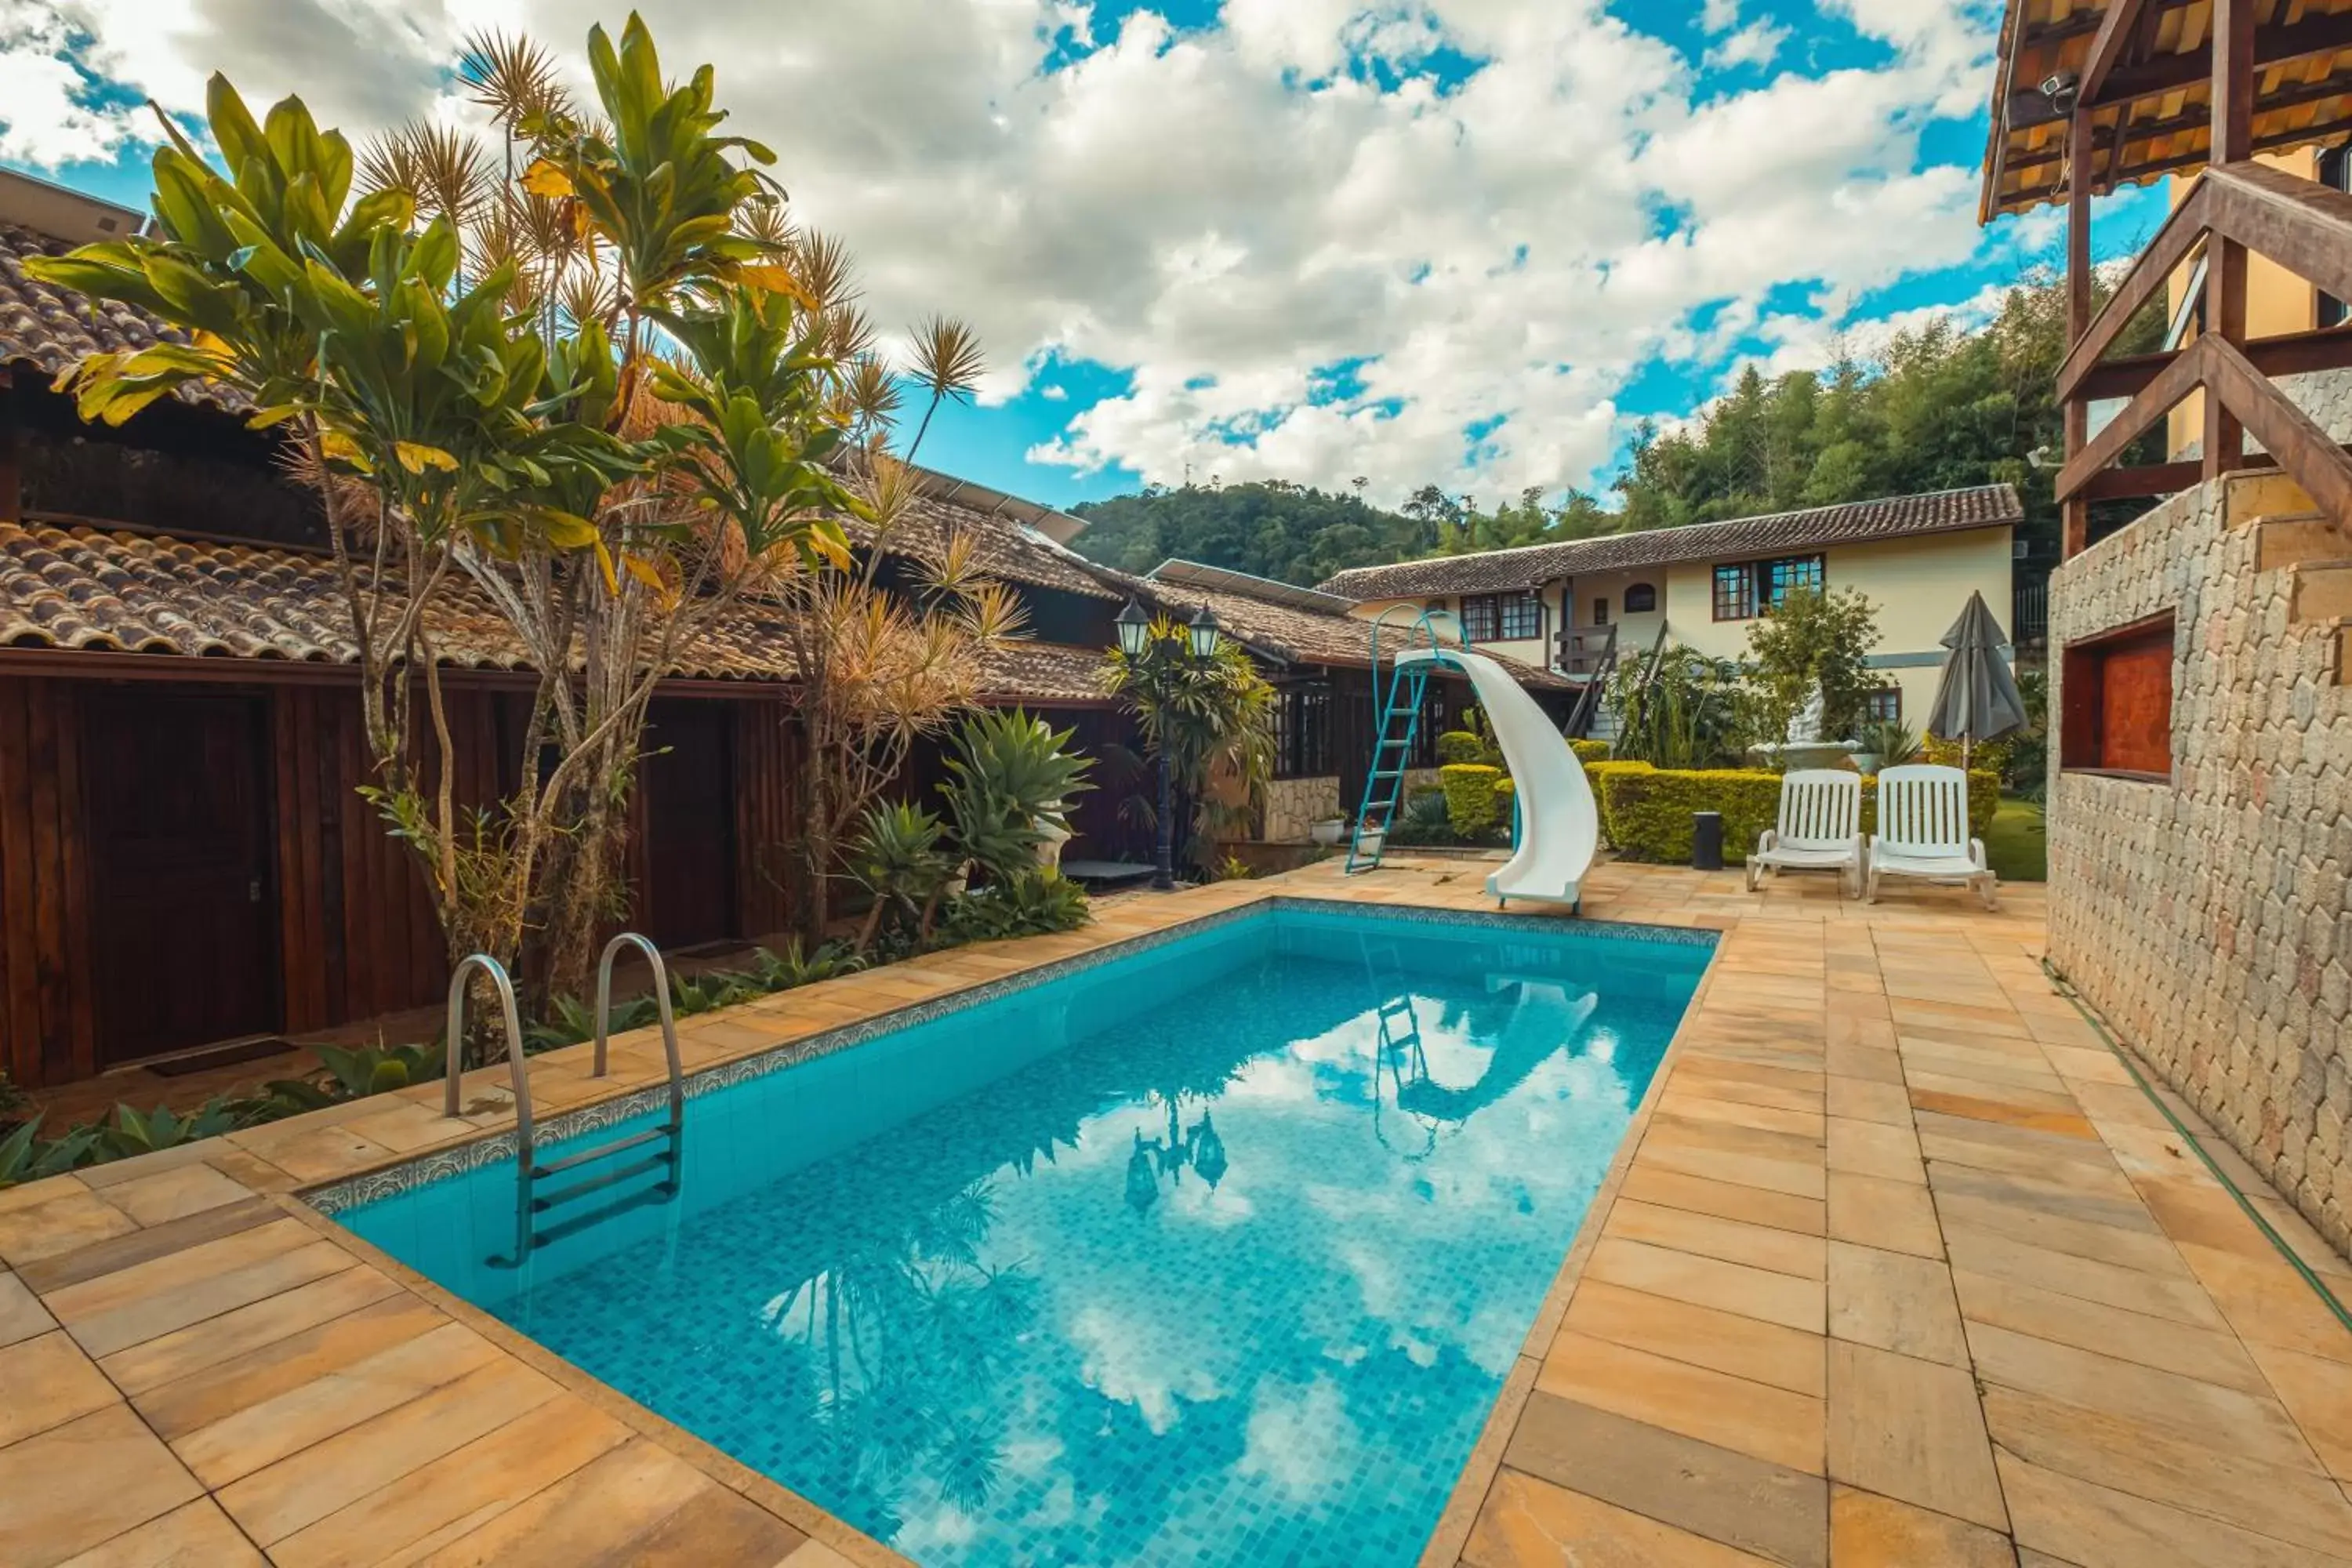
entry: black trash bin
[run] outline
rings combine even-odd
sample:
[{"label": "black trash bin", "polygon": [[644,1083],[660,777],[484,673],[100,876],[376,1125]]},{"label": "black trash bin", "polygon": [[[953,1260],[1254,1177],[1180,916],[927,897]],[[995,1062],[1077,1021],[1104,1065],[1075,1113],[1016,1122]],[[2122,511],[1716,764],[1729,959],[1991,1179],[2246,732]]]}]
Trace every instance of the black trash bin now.
[{"label": "black trash bin", "polygon": [[1721,814],[1717,812],[1695,812],[1691,865],[1694,869],[1711,871],[1723,869],[1723,825]]}]

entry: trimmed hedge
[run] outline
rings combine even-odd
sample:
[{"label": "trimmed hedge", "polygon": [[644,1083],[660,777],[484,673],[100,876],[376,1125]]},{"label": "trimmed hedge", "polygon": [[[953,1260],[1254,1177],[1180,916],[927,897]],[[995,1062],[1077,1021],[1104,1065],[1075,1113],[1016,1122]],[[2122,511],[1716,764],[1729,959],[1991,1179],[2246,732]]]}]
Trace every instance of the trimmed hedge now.
[{"label": "trimmed hedge", "polygon": [[1484,763],[1448,763],[1438,770],[1447,800],[1449,822],[1457,836],[1465,840],[1477,840],[1493,833],[1501,820],[1503,808],[1496,786],[1504,779],[1500,770]]},{"label": "trimmed hedge", "polygon": [[[1693,812],[1716,810],[1724,817],[1724,848],[1727,864],[1743,864],[1761,833],[1777,823],[1780,774],[1755,770],[1663,771],[1635,762],[1587,764],[1607,841],[1629,858],[1667,863],[1686,863],[1691,853]],[[1995,773],[1978,771],[1969,774],[1969,797],[1971,837],[1982,837],[2000,803],[2000,778]],[[1875,778],[1864,778],[1861,831],[1875,831]]]},{"label": "trimmed hedge", "polygon": [[1580,761],[1587,763],[1610,759],[1612,754],[1612,745],[1608,742],[1585,739],[1570,739],[1568,742],[1571,750]]},{"label": "trimmed hedge", "polygon": [[1470,764],[1491,764],[1485,743],[1480,736],[1467,731],[1442,731],[1435,739],[1435,752],[1440,765]]}]

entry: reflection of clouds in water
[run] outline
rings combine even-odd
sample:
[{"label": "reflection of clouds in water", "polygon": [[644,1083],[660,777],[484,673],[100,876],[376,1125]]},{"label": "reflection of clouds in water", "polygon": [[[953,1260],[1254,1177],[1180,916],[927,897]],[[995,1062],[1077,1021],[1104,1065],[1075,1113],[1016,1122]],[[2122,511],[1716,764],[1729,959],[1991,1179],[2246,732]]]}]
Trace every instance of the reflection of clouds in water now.
[{"label": "reflection of clouds in water", "polygon": [[1328,1378],[1319,1377],[1301,1387],[1268,1377],[1256,1388],[1245,1429],[1246,1447],[1235,1468],[1240,1474],[1266,1477],[1297,1500],[1316,1500],[1348,1475],[1354,1452],[1363,1441],[1347,1410],[1343,1394]]},{"label": "reflection of clouds in water", "polygon": [[1079,1309],[1066,1323],[1064,1337],[1079,1354],[1081,1380],[1107,1398],[1136,1407],[1154,1435],[1165,1435],[1179,1419],[1178,1400],[1198,1405],[1221,1397],[1222,1391],[1215,1377],[1177,1342],[1181,1336],[1165,1333],[1166,1325],[1129,1321],[1097,1305]]}]

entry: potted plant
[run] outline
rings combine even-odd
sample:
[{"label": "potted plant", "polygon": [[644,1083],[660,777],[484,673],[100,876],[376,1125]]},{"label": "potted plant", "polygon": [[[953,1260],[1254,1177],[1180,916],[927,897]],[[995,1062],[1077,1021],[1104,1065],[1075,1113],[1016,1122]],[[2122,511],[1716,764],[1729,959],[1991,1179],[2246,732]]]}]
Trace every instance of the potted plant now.
[{"label": "potted plant", "polygon": [[1335,815],[1314,822],[1309,826],[1309,840],[1318,847],[1336,847],[1345,836],[1348,825],[1346,816]]},{"label": "potted plant", "polygon": [[1375,816],[1368,815],[1362,818],[1356,846],[1358,853],[1367,856],[1379,856],[1385,838],[1385,826]]},{"label": "potted plant", "polygon": [[1920,750],[1917,734],[1900,720],[1881,720],[1859,726],[1858,748],[1851,754],[1857,769],[1865,775],[1875,774],[1884,766],[1900,766],[1913,760]]}]

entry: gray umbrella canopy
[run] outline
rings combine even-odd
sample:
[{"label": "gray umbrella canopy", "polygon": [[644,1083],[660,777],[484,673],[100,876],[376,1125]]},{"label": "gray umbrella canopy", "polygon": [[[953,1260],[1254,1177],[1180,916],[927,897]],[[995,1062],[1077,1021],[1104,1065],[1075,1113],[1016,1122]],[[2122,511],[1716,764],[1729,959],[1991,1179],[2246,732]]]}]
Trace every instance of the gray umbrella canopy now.
[{"label": "gray umbrella canopy", "polygon": [[2007,638],[1979,594],[1974,592],[1959,617],[1940,642],[1949,651],[1927,724],[1928,732],[1941,738],[1972,743],[1988,741],[2029,723],[2011,668],[1999,651]]}]

